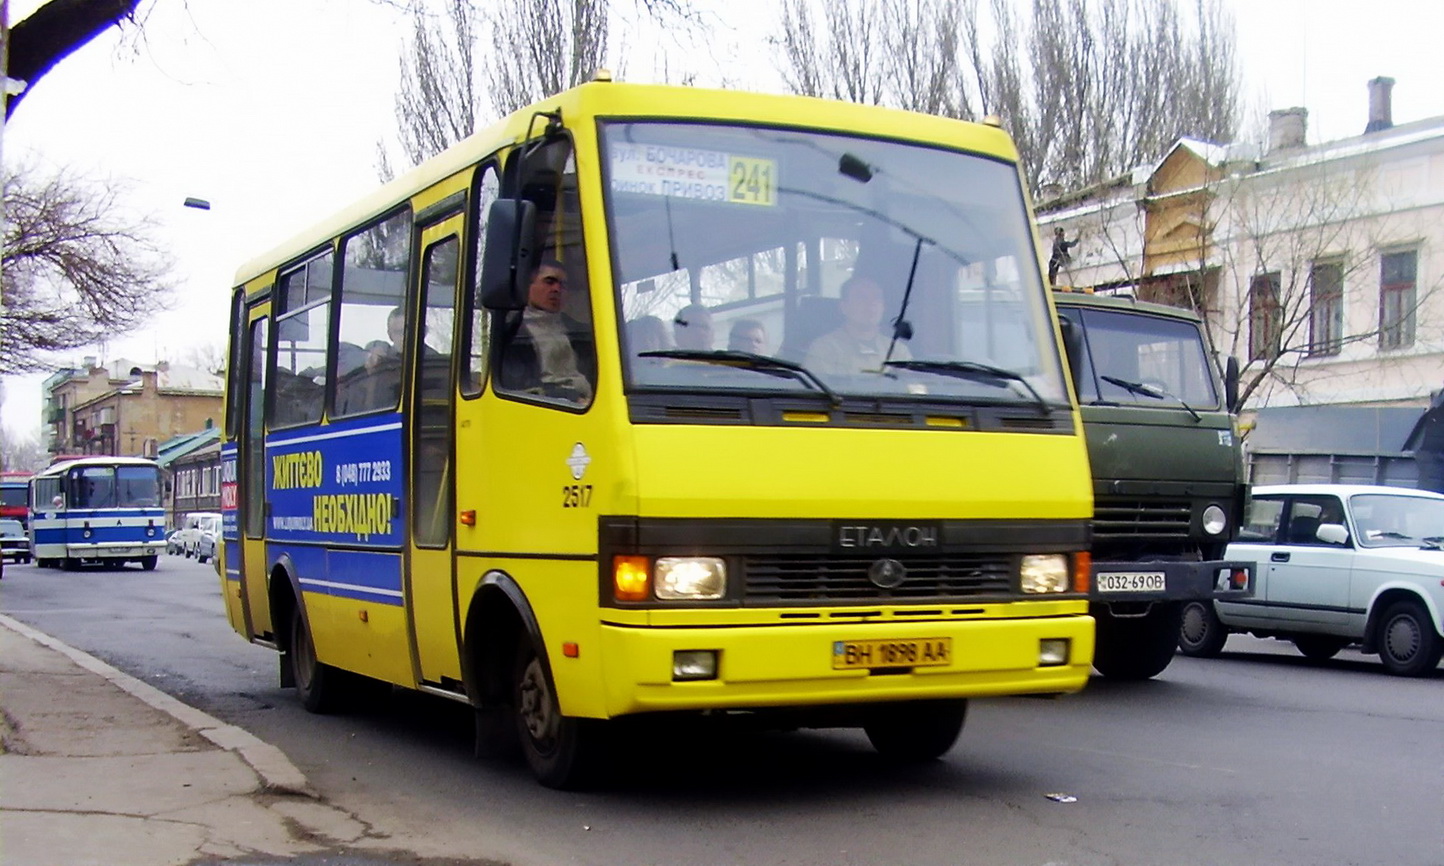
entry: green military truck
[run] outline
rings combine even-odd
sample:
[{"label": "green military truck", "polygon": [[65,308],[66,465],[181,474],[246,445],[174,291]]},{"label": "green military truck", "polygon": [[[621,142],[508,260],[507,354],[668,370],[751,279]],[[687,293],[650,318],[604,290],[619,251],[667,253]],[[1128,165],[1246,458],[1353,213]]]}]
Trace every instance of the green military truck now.
[{"label": "green military truck", "polygon": [[1058,290],[1054,294],[1080,404],[1091,463],[1095,497],[1092,542],[1091,612],[1098,622],[1094,669],[1112,679],[1137,680],[1151,678],[1166,668],[1175,652],[1183,603],[1197,599],[1246,597],[1253,591],[1249,564],[1223,560],[1226,545],[1236,536],[1248,500],[1242,445],[1233,427],[1238,387],[1238,363],[1230,358],[1221,383],[1197,317],[1190,311],[1119,297]]}]

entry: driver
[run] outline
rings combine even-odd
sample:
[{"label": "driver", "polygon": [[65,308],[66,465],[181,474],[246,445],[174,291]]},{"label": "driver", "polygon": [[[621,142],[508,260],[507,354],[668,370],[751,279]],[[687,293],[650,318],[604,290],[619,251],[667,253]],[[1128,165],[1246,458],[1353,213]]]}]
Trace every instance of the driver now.
[{"label": "driver", "polygon": [[[841,327],[814,340],[808,350],[804,363],[809,370],[821,374],[855,374],[867,371],[878,371],[886,358],[892,337],[881,328],[885,303],[882,288],[872,278],[854,275],[841,285],[839,307],[844,320]],[[893,347],[891,360],[911,360],[906,346],[899,342]]]}]

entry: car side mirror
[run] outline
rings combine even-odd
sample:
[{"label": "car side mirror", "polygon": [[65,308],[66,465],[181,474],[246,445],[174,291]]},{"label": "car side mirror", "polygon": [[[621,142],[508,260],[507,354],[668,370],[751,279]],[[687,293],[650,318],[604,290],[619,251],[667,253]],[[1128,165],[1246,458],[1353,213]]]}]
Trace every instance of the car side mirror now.
[{"label": "car side mirror", "polygon": [[1074,321],[1066,316],[1060,315],[1058,319],[1065,352],[1075,393],[1079,396],[1080,402],[1082,393],[1081,382],[1081,376],[1083,364],[1083,344],[1082,335]]},{"label": "car side mirror", "polygon": [[1224,383],[1226,408],[1230,413],[1236,413],[1239,409],[1240,367],[1236,357],[1230,356],[1225,363]]},{"label": "car side mirror", "polygon": [[1319,525],[1316,531],[1316,537],[1321,541],[1333,545],[1347,545],[1349,536],[1345,525],[1334,523],[1325,523]]},{"label": "car side mirror", "polygon": [[484,308],[495,311],[521,310],[526,306],[528,272],[533,263],[535,236],[535,205],[530,201],[518,199],[498,199],[492,203],[488,211],[485,244],[482,256],[480,277],[477,288],[479,301]]}]

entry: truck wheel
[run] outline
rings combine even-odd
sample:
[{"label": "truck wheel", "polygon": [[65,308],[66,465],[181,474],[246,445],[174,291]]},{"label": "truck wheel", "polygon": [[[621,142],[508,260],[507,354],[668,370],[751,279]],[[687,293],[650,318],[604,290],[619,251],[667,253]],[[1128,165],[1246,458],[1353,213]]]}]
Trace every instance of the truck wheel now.
[{"label": "truck wheel", "polygon": [[1347,640],[1323,635],[1295,635],[1291,639],[1299,652],[1306,658],[1312,661],[1319,662],[1326,661],[1332,658],[1347,645]]},{"label": "truck wheel", "polygon": [[537,780],[547,787],[568,790],[584,787],[596,778],[603,749],[604,723],[599,720],[562,716],[552,680],[544,662],[528,637],[524,635],[517,653],[517,665],[513,682],[513,698],[514,716],[522,751]]},{"label": "truck wheel", "polygon": [[899,762],[921,762],[936,759],[951,749],[962,731],[965,722],[968,703],[966,699],[915,701],[881,705],[872,711],[862,727],[875,749],[884,757]]},{"label": "truck wheel", "polygon": [[1179,650],[1185,656],[1201,658],[1215,658],[1221,653],[1229,633],[1227,628],[1218,618],[1211,601],[1205,600],[1197,600],[1184,603],[1177,642]]},{"label": "truck wheel", "polygon": [[1400,676],[1421,676],[1432,672],[1439,662],[1444,646],[1426,609],[1418,601],[1402,600],[1388,606],[1380,620],[1377,643],[1384,666],[1389,673]]},{"label": "truck wheel", "polygon": [[1111,679],[1134,681],[1149,679],[1162,672],[1170,664],[1179,641],[1181,608],[1175,603],[1156,603],[1143,617],[1117,617],[1106,611],[1096,614],[1096,642],[1093,666],[1100,674]]}]

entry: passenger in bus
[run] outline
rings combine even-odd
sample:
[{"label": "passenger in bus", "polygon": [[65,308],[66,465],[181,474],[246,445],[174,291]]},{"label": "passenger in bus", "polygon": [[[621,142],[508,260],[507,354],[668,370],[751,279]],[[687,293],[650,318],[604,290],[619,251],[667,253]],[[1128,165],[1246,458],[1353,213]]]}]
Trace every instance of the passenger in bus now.
[{"label": "passenger in bus", "polygon": [[702,304],[691,304],[678,311],[673,320],[674,341],[678,349],[701,351],[712,351],[714,347],[714,324],[711,312]]},{"label": "passenger in bus", "polygon": [[[626,327],[629,350],[634,357],[646,352],[667,350],[671,347],[665,324],[662,319],[654,315],[645,315],[628,321]],[[653,358],[641,360],[656,362],[660,360]]]},{"label": "passenger in bus", "polygon": [[581,404],[589,403],[594,389],[595,352],[588,327],[562,311],[568,280],[564,265],[550,259],[538,266],[529,281],[527,307],[508,329],[512,333],[504,345],[498,378],[502,388],[564,399]]},{"label": "passenger in bus", "polygon": [[763,355],[768,355],[766,330],[762,322],[756,319],[744,318],[735,321],[730,329],[728,350]]},{"label": "passenger in bus", "polygon": [[[867,277],[854,275],[841,285],[839,307],[844,319],[842,326],[817,338],[808,349],[804,365],[814,373],[847,375],[880,370],[893,338],[881,328],[885,303],[883,291],[875,281]],[[893,348],[891,360],[909,360],[911,356],[906,346],[899,341]]]},{"label": "passenger in bus", "polygon": [[387,341],[375,340],[367,345],[366,369],[373,371],[389,365],[400,365],[405,332],[405,311],[403,306],[396,306],[387,316],[386,327]]}]

